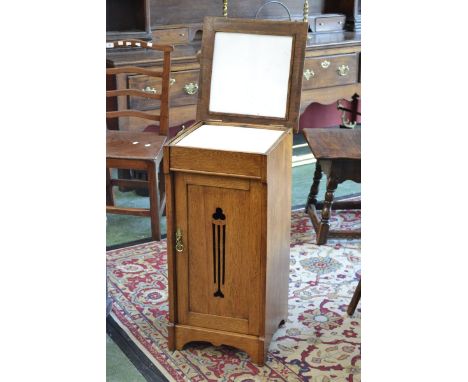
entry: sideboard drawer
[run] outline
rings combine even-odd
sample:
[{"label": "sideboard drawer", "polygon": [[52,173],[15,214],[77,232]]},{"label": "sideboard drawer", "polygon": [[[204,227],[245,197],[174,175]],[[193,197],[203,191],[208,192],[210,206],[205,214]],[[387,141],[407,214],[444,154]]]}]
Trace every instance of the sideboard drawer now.
[{"label": "sideboard drawer", "polygon": [[[170,89],[170,106],[181,106],[195,104],[197,102],[199,70],[191,70],[187,71],[171,72]],[[157,78],[149,77],[145,75],[128,76],[129,88],[159,93],[161,92],[161,79]],[[146,98],[130,96],[129,99],[129,107],[134,109],[145,110],[155,109],[159,107],[160,101]]]},{"label": "sideboard drawer", "polygon": [[188,28],[171,28],[169,29],[165,29],[155,30],[152,32],[153,40],[154,42],[159,44],[166,43],[188,43]]},{"label": "sideboard drawer", "polygon": [[[188,105],[186,106],[174,107],[170,108],[169,117],[169,127],[180,126],[186,122],[196,120],[196,105]],[[126,131],[143,131],[147,126],[152,124],[159,125],[159,122],[152,122],[145,119],[140,118],[136,118],[122,117],[120,122],[119,129]],[[159,109],[154,110],[146,110],[150,112],[150,113],[159,114]],[[189,125],[185,125],[184,128],[191,126]]]},{"label": "sideboard drawer", "polygon": [[335,86],[351,84],[358,82],[358,70],[359,66],[357,53],[350,54],[347,54],[331,56],[311,57],[305,59],[304,66],[302,90],[303,90]]}]

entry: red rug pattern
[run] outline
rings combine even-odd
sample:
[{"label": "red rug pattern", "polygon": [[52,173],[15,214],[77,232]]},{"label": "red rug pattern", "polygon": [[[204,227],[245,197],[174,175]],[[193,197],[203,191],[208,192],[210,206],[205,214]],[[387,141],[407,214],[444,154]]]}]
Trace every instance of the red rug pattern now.
[{"label": "red rug pattern", "polygon": [[[265,367],[259,367],[252,363],[244,352],[227,346],[215,347],[207,344],[195,343],[187,345],[183,351],[170,352],[167,348],[167,333],[166,326],[168,320],[166,242],[152,242],[107,252],[108,285],[110,294],[114,301],[112,317],[170,381],[299,381],[322,382],[340,381],[353,382],[360,381],[360,304],[353,317],[347,317],[346,309],[360,277],[360,240],[333,239],[323,246],[314,245],[315,236],[308,217],[302,211],[294,211],[292,217],[290,271],[289,317],[285,325],[277,331],[270,346]],[[332,228],[353,229],[360,227],[360,211],[338,211],[332,215]]]}]

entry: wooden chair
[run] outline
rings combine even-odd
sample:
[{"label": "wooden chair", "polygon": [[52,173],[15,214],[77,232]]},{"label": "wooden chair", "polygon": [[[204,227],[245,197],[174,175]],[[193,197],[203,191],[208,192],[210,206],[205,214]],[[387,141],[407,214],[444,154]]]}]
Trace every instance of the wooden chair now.
[{"label": "wooden chair", "polygon": [[[309,215],[317,237],[316,244],[326,244],[328,236],[339,237],[356,238],[360,237],[360,231],[329,230],[329,222],[332,209],[360,209],[361,205],[360,201],[338,201],[334,203],[334,193],[338,185],[346,180],[350,180],[361,183],[361,152],[360,148],[361,134],[360,128],[353,129],[331,128],[304,128],[303,133],[313,154],[317,161],[313,182],[304,211]],[[317,200],[318,190],[323,171],[327,177],[327,188],[324,202],[320,204]],[[320,220],[316,211],[322,207]]]},{"label": "wooden chair", "polygon": [[[107,44],[107,48],[144,48],[163,52],[163,64],[162,69],[157,71],[139,67],[130,66],[106,69],[107,75],[132,74],[138,74],[161,78],[161,92],[157,93],[127,88],[123,89],[107,90],[106,97],[133,96],[160,100],[160,115],[129,109],[106,112],[107,121],[122,117],[134,117],[141,118],[151,121],[159,121],[158,133],[111,130],[107,128],[106,165],[106,213],[151,217],[151,231],[153,240],[161,240],[160,219],[165,209],[164,176],[159,177],[159,172],[162,162],[163,146],[167,139],[169,124],[169,97],[170,57],[173,47],[165,45],[154,45],[150,42],[135,40],[125,40]],[[141,208],[115,207],[112,186],[136,188],[148,188],[150,205],[149,209]],[[142,170],[147,172],[147,180],[137,179],[112,179],[111,174],[111,169],[128,170]]]}]

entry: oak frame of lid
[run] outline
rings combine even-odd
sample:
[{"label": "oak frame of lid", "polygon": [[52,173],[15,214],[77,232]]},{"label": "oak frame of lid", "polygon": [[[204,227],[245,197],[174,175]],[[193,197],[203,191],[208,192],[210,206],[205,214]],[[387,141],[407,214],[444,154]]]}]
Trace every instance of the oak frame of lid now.
[{"label": "oak frame of lid", "polygon": [[[200,86],[197,109],[197,120],[206,121],[217,121],[263,125],[285,126],[291,128],[296,127],[298,123],[302,82],[302,76],[307,35],[307,23],[299,22],[264,20],[234,19],[219,17],[206,17],[204,21],[202,47],[200,75]],[[232,49],[242,49],[242,39],[246,35],[252,35],[256,37],[265,36],[270,43],[266,45],[266,49],[271,46],[271,57],[278,57],[283,63],[281,68],[286,68],[290,73],[282,73],[271,79],[273,83],[276,79],[281,82],[280,91],[272,95],[270,90],[264,95],[265,100],[276,95],[280,100],[273,100],[272,105],[285,100],[284,111],[284,118],[276,113],[266,113],[267,115],[255,115],[251,112],[243,113],[246,109],[240,106],[240,112],[235,112],[231,109],[227,111],[218,111],[224,107],[213,108],[217,111],[210,110],[213,106],[211,98],[213,71],[213,58],[215,57],[216,35],[219,31],[221,36],[232,36],[231,41],[235,41],[235,36],[239,35],[239,43]],[[280,57],[271,42],[275,36],[292,38],[288,69],[284,63],[284,57]],[[274,73],[277,62],[270,60],[269,51],[264,57],[253,54],[252,58],[262,62],[252,62],[252,70],[262,68]],[[223,88],[223,77],[226,80],[225,92],[232,91],[232,79],[242,83],[242,73],[237,73],[234,68],[231,78],[216,76],[216,89]],[[247,94],[254,89],[255,84],[248,83],[235,90]],[[287,81],[286,95],[282,94],[281,86],[284,86],[285,77]],[[261,42],[259,38],[254,38],[245,46],[251,46],[252,41]],[[286,42],[282,37],[277,40]],[[256,76],[250,75],[250,80]],[[248,38],[243,40],[248,43]],[[284,43],[279,45],[285,47]]]}]

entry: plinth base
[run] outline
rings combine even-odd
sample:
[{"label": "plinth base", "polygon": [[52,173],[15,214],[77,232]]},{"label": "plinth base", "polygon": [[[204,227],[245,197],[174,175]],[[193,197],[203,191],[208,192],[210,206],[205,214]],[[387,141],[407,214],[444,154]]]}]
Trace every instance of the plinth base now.
[{"label": "plinth base", "polygon": [[250,356],[252,362],[260,366],[264,365],[266,353],[265,343],[265,339],[257,336],[222,331],[185,325],[168,325],[168,344],[169,350],[182,350],[187,343],[197,341],[209,342],[215,346],[226,345],[231,346],[244,351]]}]

